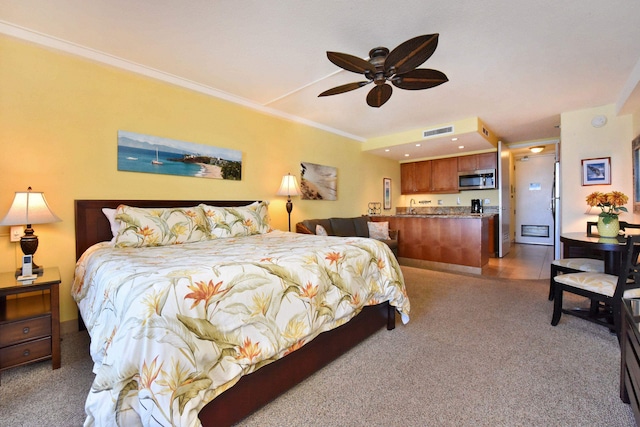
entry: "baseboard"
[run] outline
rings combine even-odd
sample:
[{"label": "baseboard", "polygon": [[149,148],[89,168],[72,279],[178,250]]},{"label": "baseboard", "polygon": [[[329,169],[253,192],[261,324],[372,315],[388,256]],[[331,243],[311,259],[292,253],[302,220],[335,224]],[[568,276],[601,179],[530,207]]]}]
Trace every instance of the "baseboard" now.
[{"label": "baseboard", "polygon": [[461,273],[475,274],[479,275],[482,274],[482,268],[453,264],[431,261],[400,257],[398,259],[400,265],[418,268],[442,271]]}]

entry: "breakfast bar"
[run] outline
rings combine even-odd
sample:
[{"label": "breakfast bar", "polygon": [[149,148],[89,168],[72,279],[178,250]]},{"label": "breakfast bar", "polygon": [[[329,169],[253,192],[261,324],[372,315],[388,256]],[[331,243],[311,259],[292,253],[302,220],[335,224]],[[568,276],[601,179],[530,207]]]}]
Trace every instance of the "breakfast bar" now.
[{"label": "breakfast bar", "polygon": [[490,245],[493,234],[490,230],[495,215],[490,213],[464,213],[460,214],[407,214],[383,216],[375,216],[374,221],[389,221],[389,229],[399,230],[398,256],[402,264],[411,266],[481,274],[483,267],[487,266],[490,255]]}]

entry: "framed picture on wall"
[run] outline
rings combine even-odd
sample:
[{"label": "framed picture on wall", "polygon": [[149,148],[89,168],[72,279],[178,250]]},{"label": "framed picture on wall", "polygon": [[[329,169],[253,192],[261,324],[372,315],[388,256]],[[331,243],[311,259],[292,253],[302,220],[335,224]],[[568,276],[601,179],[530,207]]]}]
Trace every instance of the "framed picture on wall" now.
[{"label": "framed picture on wall", "polygon": [[610,157],[604,157],[606,158],[582,159],[582,186],[593,185],[611,185],[611,172]]},{"label": "framed picture on wall", "polygon": [[390,210],[391,208],[391,179],[389,178],[383,178],[383,191],[384,209],[386,210]]}]

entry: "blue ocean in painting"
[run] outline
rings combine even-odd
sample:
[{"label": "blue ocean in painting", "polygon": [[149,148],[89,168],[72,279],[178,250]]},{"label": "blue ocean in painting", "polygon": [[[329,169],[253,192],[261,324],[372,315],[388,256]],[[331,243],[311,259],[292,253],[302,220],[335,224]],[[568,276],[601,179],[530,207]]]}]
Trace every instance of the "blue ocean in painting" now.
[{"label": "blue ocean in painting", "polygon": [[124,146],[118,146],[118,170],[140,172],[175,175],[186,176],[199,176],[203,171],[202,167],[196,164],[172,161],[168,160],[170,158],[178,158],[182,157],[174,152],[168,152],[158,151],[158,160],[163,164],[154,164],[151,162],[156,160],[156,151]]}]

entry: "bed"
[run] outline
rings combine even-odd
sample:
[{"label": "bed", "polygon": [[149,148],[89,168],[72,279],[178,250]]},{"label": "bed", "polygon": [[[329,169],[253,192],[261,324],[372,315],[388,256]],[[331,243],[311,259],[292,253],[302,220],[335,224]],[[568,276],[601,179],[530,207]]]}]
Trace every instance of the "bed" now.
[{"label": "bed", "polygon": [[[385,244],[370,239],[322,237],[274,231],[245,236],[155,246],[151,248],[113,248],[111,224],[101,210],[122,205],[141,208],[175,208],[200,206],[224,207],[231,211],[245,208],[253,201],[117,200],[75,200],[77,268],[72,292],[91,337],[91,350],[96,377],[87,401],[87,425],[119,424],[224,426],[235,423],[295,385],[381,328],[394,329],[396,310],[408,322],[409,302],[397,261]],[[329,274],[330,292],[344,291],[347,282],[360,283],[377,292],[375,296],[363,296],[361,291],[350,291],[335,303],[312,301],[317,293],[312,283],[325,281]],[[315,331],[309,326],[329,317],[327,309],[336,317]],[[314,314],[290,314],[294,306],[308,306]],[[279,297],[265,296],[263,285],[272,290],[281,287]],[[323,252],[312,255],[300,252],[306,247],[321,247]],[[261,313],[251,308],[264,299]],[[262,290],[257,297],[248,292],[254,288]],[[289,264],[301,257],[303,266]],[[360,260],[348,267],[346,259]],[[338,262],[345,263],[338,274]],[[157,327],[170,321],[171,327]],[[222,325],[215,323],[218,319],[225,319]],[[234,260],[225,257],[235,253]],[[308,276],[311,271],[320,277]]]}]

